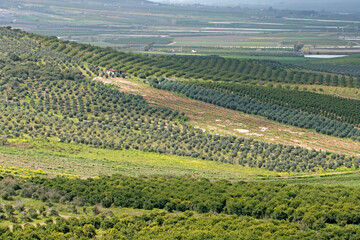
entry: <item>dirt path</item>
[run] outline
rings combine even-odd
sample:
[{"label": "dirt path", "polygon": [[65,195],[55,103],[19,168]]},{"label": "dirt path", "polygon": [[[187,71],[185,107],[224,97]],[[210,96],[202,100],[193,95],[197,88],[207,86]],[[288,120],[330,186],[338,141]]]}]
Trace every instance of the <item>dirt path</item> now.
[{"label": "dirt path", "polygon": [[168,45],[168,46],[172,46],[176,44],[178,42],[176,41],[173,42],[169,44]]},{"label": "dirt path", "polygon": [[127,79],[117,78],[108,79],[96,78],[95,80],[121,87],[119,91],[143,96],[151,105],[171,108],[184,113],[191,119],[190,122],[193,126],[212,132],[256,139],[267,142],[274,143],[279,143],[304,147],[310,149],[314,149],[350,155],[360,156],[360,142],[355,142],[349,139],[342,139],[330,136],[320,134],[307,130],[271,121],[262,117],[254,116],[216,106],[211,104],[182,97],[174,93],[162,90],[155,89],[143,84],[132,82]]}]

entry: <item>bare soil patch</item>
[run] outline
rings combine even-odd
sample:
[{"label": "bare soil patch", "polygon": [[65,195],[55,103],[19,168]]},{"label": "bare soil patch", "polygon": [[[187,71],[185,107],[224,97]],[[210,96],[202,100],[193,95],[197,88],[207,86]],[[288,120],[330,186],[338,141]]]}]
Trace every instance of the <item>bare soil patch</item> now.
[{"label": "bare soil patch", "polygon": [[25,142],[21,142],[19,143],[9,143],[5,144],[6,146],[15,147],[21,149],[29,149],[34,147],[29,144]]}]

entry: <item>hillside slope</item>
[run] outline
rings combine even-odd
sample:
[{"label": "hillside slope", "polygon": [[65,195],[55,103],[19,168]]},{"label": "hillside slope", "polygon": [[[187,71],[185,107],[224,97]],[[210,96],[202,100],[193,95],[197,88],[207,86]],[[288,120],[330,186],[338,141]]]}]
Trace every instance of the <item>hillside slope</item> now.
[{"label": "hillside slope", "polygon": [[260,117],[224,108],[200,101],[191,99],[166,91],[152,88],[148,85],[126,79],[118,78],[101,78],[99,77],[94,80],[119,87],[119,91],[143,96],[151,106],[168,107],[179,112],[184,112],[186,116],[190,117],[189,121],[192,125],[213,133],[218,133],[247,138],[252,138],[271,143],[279,143],[287,145],[299,146],[306,148],[332,152],[336,153],[356,156],[360,156],[360,142],[325,135],[301,128],[283,124]]},{"label": "hillside slope", "polygon": [[[169,109],[149,106],[143,97],[119,92],[116,88],[87,80],[85,74],[93,74],[101,68],[94,65],[88,66],[80,60],[42,46],[28,35],[21,32],[2,28],[2,36],[9,52],[2,55],[1,86],[2,105],[0,134],[9,138],[27,137],[32,138],[42,138],[64,142],[71,142],[103,148],[122,149],[133,149],[148,152],[164,153],[222,162],[281,172],[296,172],[313,171],[339,168],[344,166],[348,168],[358,168],[360,158],[284,145],[277,143],[266,143],[252,139],[237,138],[233,136],[222,136],[206,133],[187,124],[183,115]],[[35,72],[36,68],[44,72]]]}]

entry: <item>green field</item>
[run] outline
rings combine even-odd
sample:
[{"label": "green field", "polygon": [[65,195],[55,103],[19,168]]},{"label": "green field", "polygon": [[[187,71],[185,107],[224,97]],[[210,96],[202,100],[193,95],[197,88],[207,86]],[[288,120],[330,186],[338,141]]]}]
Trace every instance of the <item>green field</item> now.
[{"label": "green field", "polygon": [[[41,168],[49,176],[55,176],[63,174],[84,178],[107,175],[120,174],[131,176],[186,176],[201,177],[215,179],[228,179],[239,180],[254,179],[266,177],[270,177],[291,176],[287,173],[280,173],[235,165],[207,161],[186,157],[181,157],[170,155],[143,152],[134,150],[119,150],[99,149],[81,145],[53,142],[49,142],[42,140],[19,140],[10,141],[12,146],[1,146],[0,149],[1,156],[5,159],[0,162],[0,165],[7,167],[29,168],[35,171]],[[22,145],[27,147],[22,148]]]},{"label": "green field", "polygon": [[15,139],[11,141],[9,146],[0,146],[0,153],[3,159],[0,163],[0,170],[6,174],[16,175],[25,177],[34,176],[43,176],[52,177],[60,175],[74,178],[85,178],[118,174],[129,176],[147,177],[158,176],[176,176],[180,177],[184,176],[200,178],[217,179],[228,179],[234,181],[251,181],[272,182],[294,184],[304,183],[305,184],[316,184],[334,186],[360,186],[360,172],[344,168],[337,169],[336,171],[322,171],[315,173],[305,173],[301,174],[297,173],[278,173],[254,168],[231,165],[224,163],[212,162],[186,157],[181,157],[169,155],[142,152],[134,150],[111,150],[94,148],[80,145],[39,140]]},{"label": "green field", "polygon": [[210,41],[204,42],[184,42],[180,41],[175,43],[177,44],[175,45],[181,45],[196,46],[200,45],[201,46],[213,45],[220,46],[226,46],[230,45],[237,46],[275,46],[279,44],[280,43],[274,42],[214,42]]}]

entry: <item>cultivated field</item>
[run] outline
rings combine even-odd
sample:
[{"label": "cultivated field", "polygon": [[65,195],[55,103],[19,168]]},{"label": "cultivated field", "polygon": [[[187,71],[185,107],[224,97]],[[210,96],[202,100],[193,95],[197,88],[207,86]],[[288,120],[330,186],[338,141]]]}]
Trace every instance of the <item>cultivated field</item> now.
[{"label": "cultivated field", "polygon": [[166,91],[155,89],[136,81],[131,81],[119,78],[109,79],[95,78],[100,81],[120,87],[120,91],[143,96],[151,105],[168,107],[185,113],[185,115],[190,117],[190,123],[195,126],[210,132],[249,138],[249,137],[268,142],[279,143],[300,146],[310,149],[314,149],[358,156],[360,156],[360,143],[347,139],[341,139],[316,133],[312,131],[274,122],[261,117],[246,114],[212,105],[199,101],[192,100],[182,96]]},{"label": "cultivated field", "polygon": [[[226,8],[222,9],[210,7],[176,6],[154,4],[146,1],[123,1],[116,3],[100,3],[96,1],[89,1],[86,6],[80,5],[70,1],[55,2],[50,0],[43,1],[27,1],[14,6],[7,2],[1,3],[2,13],[0,20],[0,25],[10,25],[36,33],[60,37],[65,40],[85,42],[103,46],[108,46],[133,51],[142,51],[146,45],[154,42],[156,52],[191,52],[192,48],[205,47],[214,52],[219,50],[225,53],[229,47],[234,48],[244,48],[248,51],[254,48],[265,49],[260,55],[289,53],[287,48],[293,48],[294,44],[301,42],[305,45],[304,49],[315,53],[323,47],[330,47],[327,51],[337,53],[335,47],[347,47],[350,41],[355,46],[359,44],[356,24],[359,16],[322,13],[312,13],[304,11],[268,10],[247,10],[239,8]],[[270,49],[279,47],[284,49]],[[354,19],[350,23],[348,19]],[[306,25],[302,19],[306,21]]]}]

